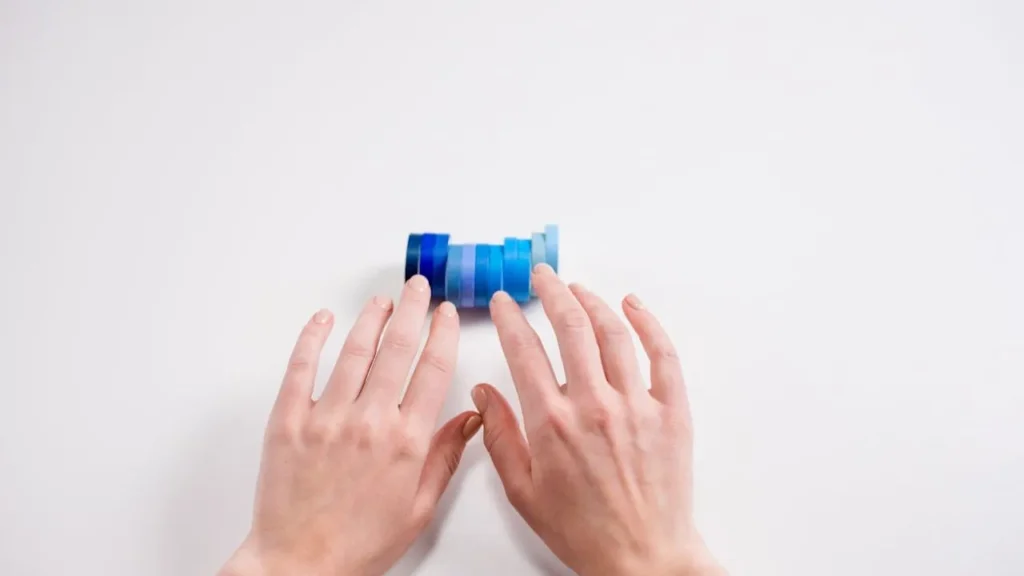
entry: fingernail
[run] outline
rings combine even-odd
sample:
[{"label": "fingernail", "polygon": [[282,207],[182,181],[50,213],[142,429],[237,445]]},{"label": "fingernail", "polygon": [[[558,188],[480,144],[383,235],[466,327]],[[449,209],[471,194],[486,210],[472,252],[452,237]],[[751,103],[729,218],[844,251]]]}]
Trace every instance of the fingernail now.
[{"label": "fingernail", "polygon": [[471,396],[474,404],[479,412],[481,413],[485,412],[487,405],[487,394],[482,386],[477,386],[472,389]]},{"label": "fingernail", "polygon": [[625,299],[626,303],[631,307],[636,310],[643,310],[644,306],[638,297],[634,294],[629,294]]},{"label": "fingernail", "polygon": [[465,423],[462,430],[463,437],[467,440],[471,439],[478,431],[482,424],[482,418],[478,415],[472,415]]},{"label": "fingernail", "polygon": [[574,292],[587,293],[588,291],[585,286],[576,282],[572,282],[574,283],[570,283],[568,287]]},{"label": "fingernail", "polygon": [[496,291],[492,297],[492,302],[497,303],[504,303],[512,301],[512,300],[508,293],[504,291]]},{"label": "fingernail", "polygon": [[456,316],[457,312],[454,305],[450,302],[446,301],[440,304],[437,309],[437,312],[442,315],[450,318]]},{"label": "fingernail", "polygon": [[429,283],[425,277],[421,275],[415,275],[409,280],[408,285],[410,287],[414,290],[418,292],[422,292],[426,291],[430,289]]},{"label": "fingernail", "polygon": [[326,309],[321,309],[314,315],[313,320],[316,324],[324,324],[328,323],[332,319],[332,315],[330,311]]},{"label": "fingernail", "polygon": [[372,298],[372,303],[377,306],[385,310],[389,310],[392,306],[392,300],[388,297],[377,295]]},{"label": "fingernail", "polygon": [[536,265],[532,271],[536,274],[555,274],[553,269],[548,263],[541,262]]}]

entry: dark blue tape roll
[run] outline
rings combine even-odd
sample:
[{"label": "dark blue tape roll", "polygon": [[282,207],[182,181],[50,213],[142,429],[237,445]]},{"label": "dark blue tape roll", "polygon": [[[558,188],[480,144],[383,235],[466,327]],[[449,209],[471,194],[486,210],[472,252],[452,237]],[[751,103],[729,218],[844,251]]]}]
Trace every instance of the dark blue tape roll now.
[{"label": "dark blue tape roll", "polygon": [[477,307],[486,307],[489,297],[487,293],[489,286],[489,247],[484,244],[477,244],[475,252],[475,267],[476,273],[474,291],[474,305]]},{"label": "dark blue tape roll", "polygon": [[418,273],[419,267],[421,236],[420,234],[410,234],[408,239],[405,272],[405,280],[408,280]]},{"label": "dark blue tape roll", "polygon": [[430,277],[431,293],[432,297],[437,298],[443,298],[445,290],[445,280],[446,268],[448,257],[448,250],[450,235],[446,234],[438,234],[434,250],[435,254],[433,263],[432,276]]},{"label": "dark blue tape roll", "polygon": [[476,245],[473,244],[463,245],[463,249],[460,266],[462,282],[461,295],[461,307],[472,308],[475,303],[475,279]]},{"label": "dark blue tape roll", "polygon": [[461,268],[463,247],[460,245],[450,245],[448,254],[446,270],[445,297],[446,300],[458,306],[461,299]]},{"label": "dark blue tape roll", "polygon": [[490,261],[488,289],[485,305],[490,302],[490,300],[496,292],[504,288],[503,259],[503,247],[500,245],[492,245],[489,247],[490,253],[489,261]]},{"label": "dark blue tape roll", "polygon": [[432,283],[432,274],[435,256],[435,249],[437,241],[437,234],[423,234],[421,240],[420,253],[419,274],[423,275],[428,281]]}]

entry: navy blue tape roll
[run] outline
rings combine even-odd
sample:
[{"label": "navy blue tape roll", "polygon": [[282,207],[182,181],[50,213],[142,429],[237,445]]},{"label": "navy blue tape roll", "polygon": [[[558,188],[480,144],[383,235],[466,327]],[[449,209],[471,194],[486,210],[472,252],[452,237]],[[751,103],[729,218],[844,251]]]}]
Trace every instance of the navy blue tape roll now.
[{"label": "navy blue tape roll", "polygon": [[474,305],[477,307],[483,307],[487,305],[489,296],[487,293],[489,286],[489,247],[484,244],[477,244],[475,252],[475,268]]},{"label": "navy blue tape roll", "polygon": [[434,250],[435,254],[433,262],[432,274],[429,276],[431,288],[431,295],[435,298],[443,298],[445,290],[445,274],[448,257],[448,250],[450,234],[438,234]]},{"label": "navy blue tape roll", "polygon": [[485,305],[490,302],[490,300],[497,291],[504,289],[503,258],[503,247],[499,245],[489,245],[490,255],[489,260],[490,262],[488,288]]},{"label": "navy blue tape roll", "polygon": [[457,303],[463,307],[470,308],[475,306],[475,281],[476,245],[473,244],[463,245],[463,250],[460,264],[462,284],[461,293],[461,302]]},{"label": "navy blue tape roll", "polygon": [[422,234],[421,240],[419,269],[418,273],[422,275],[431,283],[435,256],[435,249],[437,241],[437,234]]},{"label": "navy blue tape roll", "polygon": [[445,299],[459,306],[461,299],[461,268],[463,247],[459,245],[450,245],[448,254],[446,270],[445,295]]},{"label": "navy blue tape roll", "polygon": [[405,280],[408,280],[418,273],[419,267],[421,236],[420,234],[410,234],[408,239],[405,270]]}]

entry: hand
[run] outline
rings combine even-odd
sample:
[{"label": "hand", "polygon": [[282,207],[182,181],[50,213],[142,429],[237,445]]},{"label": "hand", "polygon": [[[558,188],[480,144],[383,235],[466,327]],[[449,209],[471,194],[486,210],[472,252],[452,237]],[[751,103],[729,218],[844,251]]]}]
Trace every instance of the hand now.
[{"label": "hand", "polygon": [[473,400],[484,417],[485,443],[511,503],[540,537],[565,564],[583,576],[650,576],[724,574],[709,554],[695,528],[692,515],[692,433],[688,405],[678,358],[671,342],[655,318],[633,295],[627,298],[623,308],[651,360],[651,390],[647,391],[628,329],[602,300],[578,285],[568,289],[547,265],[538,265],[532,283],[555,330],[568,382],[560,389],[541,343],[519,308],[505,293],[495,294],[490,310],[521,402],[526,434],[525,439],[507,402],[494,387],[482,384],[473,390]]},{"label": "hand", "polygon": [[436,308],[425,348],[403,399],[402,392],[418,348],[430,298],[428,282],[420,275],[409,280],[392,318],[392,301],[378,296],[366,305],[349,334],[322,396],[315,403],[311,398],[319,355],[334,323],[329,311],[318,312],[303,329],[293,352],[267,428],[251,533],[223,571],[221,576],[357,576],[382,574],[404,553],[431,518],[437,503],[457,466],[466,443],[481,426],[480,416],[472,412],[462,413],[433,433],[451,379],[457,352],[459,325],[455,308],[447,302]]}]

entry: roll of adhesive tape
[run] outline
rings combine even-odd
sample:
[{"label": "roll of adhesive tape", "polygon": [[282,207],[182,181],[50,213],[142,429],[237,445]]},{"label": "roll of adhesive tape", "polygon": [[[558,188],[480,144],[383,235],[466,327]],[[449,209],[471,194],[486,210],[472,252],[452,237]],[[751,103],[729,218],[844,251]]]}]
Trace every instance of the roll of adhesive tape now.
[{"label": "roll of adhesive tape", "polygon": [[445,290],[445,276],[448,254],[448,250],[450,234],[438,234],[434,250],[435,254],[433,264],[433,272],[430,278],[431,292],[432,297],[437,298],[443,298]]},{"label": "roll of adhesive tape", "polygon": [[420,252],[421,238],[421,234],[410,234],[408,239],[405,269],[405,280],[408,280],[418,273],[419,269]]},{"label": "roll of adhesive tape", "polygon": [[497,291],[503,290],[505,281],[503,271],[503,247],[500,245],[491,245],[489,248],[490,275],[488,285],[488,292],[485,299],[485,306],[489,304],[490,300]]},{"label": "roll of adhesive tape", "polygon": [[554,225],[549,225],[545,227],[546,254],[545,257],[546,261],[557,274],[559,267],[559,241],[558,226]]},{"label": "roll of adhesive tape", "polygon": [[475,279],[474,302],[475,306],[480,307],[486,307],[489,297],[487,293],[489,285],[489,246],[484,244],[478,244],[475,251],[476,255],[475,261],[476,275]]},{"label": "roll of adhesive tape", "polygon": [[445,299],[455,305],[459,305],[461,301],[461,267],[463,246],[459,245],[450,245],[447,260],[445,290]]},{"label": "roll of adhesive tape", "polygon": [[476,248],[476,244],[469,244],[463,246],[462,256],[460,265],[461,271],[462,286],[461,291],[461,306],[468,308],[475,307],[475,301],[474,297],[475,289],[475,278]]},{"label": "roll of adhesive tape", "polygon": [[437,235],[428,233],[422,235],[420,249],[419,274],[424,276],[430,282],[432,282],[432,278],[435,254],[435,249],[437,241]]}]

